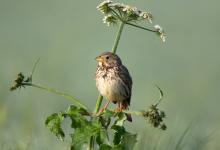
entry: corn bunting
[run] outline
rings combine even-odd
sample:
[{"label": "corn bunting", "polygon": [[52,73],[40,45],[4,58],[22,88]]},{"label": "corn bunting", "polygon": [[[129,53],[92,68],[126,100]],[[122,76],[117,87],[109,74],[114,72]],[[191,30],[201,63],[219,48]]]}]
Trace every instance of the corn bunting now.
[{"label": "corn bunting", "polygon": [[[117,107],[116,111],[120,112],[125,109],[127,109],[130,104],[131,95],[132,87],[132,79],[127,69],[122,63],[120,57],[115,54],[111,52],[105,52],[95,58],[98,62],[98,65],[96,73],[96,85],[101,95],[107,98],[108,102],[100,112],[103,112],[108,106],[110,102],[113,102],[114,104],[118,103],[118,109]],[[130,114],[126,114],[127,118],[128,121],[132,121],[131,115]]]}]

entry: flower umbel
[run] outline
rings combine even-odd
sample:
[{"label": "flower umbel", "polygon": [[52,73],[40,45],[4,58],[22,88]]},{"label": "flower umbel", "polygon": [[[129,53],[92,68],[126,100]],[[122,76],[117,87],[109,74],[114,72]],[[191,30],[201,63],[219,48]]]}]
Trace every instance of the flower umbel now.
[{"label": "flower umbel", "polygon": [[155,25],[154,27],[156,31],[156,32],[160,37],[163,42],[165,42],[166,38],[165,32],[164,31],[162,27],[158,25]]},{"label": "flower umbel", "polygon": [[152,22],[153,18],[153,15],[147,11],[142,11],[135,7],[130,5],[126,5],[122,3],[112,3],[114,2],[110,0],[106,0],[102,2],[97,6],[97,8],[98,10],[105,15],[103,19],[103,23],[107,24],[107,26],[109,26],[118,22],[123,22],[121,23],[125,24],[142,29],[158,34],[163,42],[165,42],[165,40],[166,36],[164,31],[159,25],[155,25],[154,28],[155,29],[151,29],[137,25],[138,22],[142,21],[146,21],[150,23],[154,23]]},{"label": "flower umbel", "polygon": [[138,15],[144,19],[146,19],[151,23],[152,23],[153,17],[151,13],[146,12],[142,12]]},{"label": "flower umbel", "polygon": [[117,20],[114,16],[110,15],[106,15],[108,16],[104,16],[103,21],[103,23],[106,23],[108,27],[109,26],[112,24],[116,24],[117,22]]},{"label": "flower umbel", "polygon": [[152,22],[152,14],[149,13],[144,11],[139,10],[135,7],[128,5],[126,5],[122,3],[113,3],[112,1],[108,0],[106,1],[104,1],[97,6],[97,8],[101,13],[105,14],[109,14],[113,15],[116,19],[122,21],[126,23],[127,22],[138,21],[147,19],[150,22]]},{"label": "flower umbel", "polygon": [[110,10],[109,4],[113,3],[112,2],[111,0],[106,0],[104,1],[97,6],[97,9],[101,11],[102,13],[106,14],[111,11]]},{"label": "flower umbel", "polygon": [[124,5],[123,9],[121,10],[127,13],[133,13],[137,12],[137,8],[129,5]]}]

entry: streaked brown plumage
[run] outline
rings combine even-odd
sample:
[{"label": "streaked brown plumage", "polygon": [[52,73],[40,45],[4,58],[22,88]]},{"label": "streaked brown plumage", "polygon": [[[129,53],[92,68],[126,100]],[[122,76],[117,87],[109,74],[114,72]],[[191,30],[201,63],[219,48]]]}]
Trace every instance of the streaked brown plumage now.
[{"label": "streaked brown plumage", "polygon": [[[109,101],[102,110],[107,109],[109,102],[117,103],[118,107],[117,111],[121,111],[125,109],[127,109],[130,104],[131,95],[132,91],[132,79],[126,67],[122,64],[121,60],[117,55],[110,52],[105,52],[95,58],[98,62],[98,65],[96,73],[96,85],[101,95],[107,98]],[[127,114],[127,119],[132,122],[131,116]]]}]

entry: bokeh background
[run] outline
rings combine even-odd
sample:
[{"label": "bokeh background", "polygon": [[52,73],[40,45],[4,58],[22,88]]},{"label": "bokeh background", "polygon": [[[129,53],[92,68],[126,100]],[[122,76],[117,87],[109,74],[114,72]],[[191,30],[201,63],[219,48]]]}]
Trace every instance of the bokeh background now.
[{"label": "bokeh background", "polygon": [[[57,140],[55,136],[51,134],[44,124],[46,117],[54,112],[64,110],[72,103],[60,97],[34,88],[21,89],[14,92],[9,91],[11,84],[17,73],[29,74],[35,61],[40,57],[40,62],[34,75],[34,82],[67,92],[80,99],[90,107],[94,107],[98,93],[95,86],[94,75],[96,67],[95,56],[104,51],[110,51],[118,26],[108,27],[102,23],[102,14],[95,9],[100,1],[94,0],[90,1],[86,0],[0,0],[0,150],[11,149],[49,150],[68,149],[70,143],[68,138],[63,142]],[[168,36],[166,44],[162,42],[155,34],[128,26],[124,29],[117,53],[121,56],[124,63],[129,69],[134,81],[131,109],[135,110],[146,109],[158,99],[158,92],[154,84],[160,85],[166,95],[159,107],[167,112],[166,124],[168,125],[168,130],[164,132],[152,128],[141,118],[133,116],[133,123],[127,125],[129,131],[139,134],[139,142],[136,149],[175,149],[176,143],[181,142],[179,149],[189,150],[200,149],[215,150],[220,149],[220,135],[219,131],[220,121],[220,80],[220,54],[219,49],[220,1],[216,0],[183,0],[155,1],[151,0],[119,1],[136,6],[140,9],[152,12],[155,19],[153,24],[160,24],[165,30]],[[189,126],[189,130],[181,141],[180,139],[184,132]],[[152,25],[145,23],[148,27]]]}]

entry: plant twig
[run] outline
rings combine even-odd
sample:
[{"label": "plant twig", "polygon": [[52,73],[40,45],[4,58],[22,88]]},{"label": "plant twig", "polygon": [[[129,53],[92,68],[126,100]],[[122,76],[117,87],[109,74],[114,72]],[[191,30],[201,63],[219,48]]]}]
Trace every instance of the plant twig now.
[{"label": "plant twig", "polygon": [[39,64],[40,58],[38,58],[36,62],[35,62],[31,73],[29,77],[32,81],[32,79],[33,75],[36,69],[38,62]]},{"label": "plant twig", "polygon": [[93,150],[94,148],[94,138],[93,135],[90,139],[89,143],[88,150]]},{"label": "plant twig", "polygon": [[[116,36],[114,44],[112,50],[113,53],[116,53],[117,47],[121,36],[124,25],[124,22],[121,22],[119,28],[119,29]],[[100,109],[102,103],[103,97],[104,96],[100,95],[98,97],[94,111],[95,114],[98,113],[98,112]]]},{"label": "plant twig", "polygon": [[121,22],[119,28],[115,41],[113,46],[112,51],[113,53],[117,53],[116,52],[118,45],[122,32],[124,26],[124,22]]},{"label": "plant twig", "polygon": [[[116,52],[118,45],[122,32],[124,26],[124,22],[121,21],[120,24],[119,29],[116,36],[114,44],[112,50],[113,53],[117,53]],[[96,115],[99,111],[103,100],[103,96],[100,94],[98,97],[94,111],[94,112]],[[91,137],[90,138],[88,146],[88,149],[91,150],[94,148],[93,141],[94,137],[93,136]]]},{"label": "plant twig", "polygon": [[159,91],[160,94],[158,102],[153,106],[156,106],[157,107],[162,100],[164,95],[162,90],[159,86],[155,84],[155,85]]},{"label": "plant twig", "polygon": [[126,23],[126,24],[132,26],[142,29],[152,32],[158,32],[155,30],[150,29],[143,27],[142,27],[138,25],[127,22]]}]

